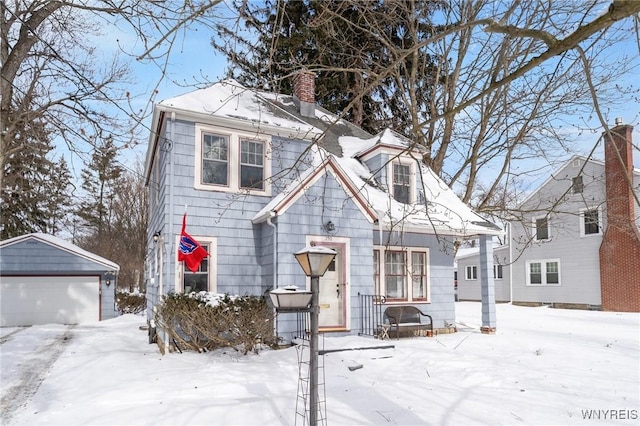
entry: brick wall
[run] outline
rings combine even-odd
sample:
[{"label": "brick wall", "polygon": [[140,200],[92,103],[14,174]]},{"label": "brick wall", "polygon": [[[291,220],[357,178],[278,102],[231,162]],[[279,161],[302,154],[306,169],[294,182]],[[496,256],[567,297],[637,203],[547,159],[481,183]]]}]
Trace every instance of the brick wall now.
[{"label": "brick wall", "polygon": [[315,74],[312,72],[303,70],[297,73],[294,77],[294,94],[300,101],[315,104]]},{"label": "brick wall", "polygon": [[640,312],[640,233],[634,221],[635,215],[635,200],[627,180],[633,181],[632,133],[633,127],[629,125],[619,125],[604,135],[605,147],[605,169],[607,225],[599,251],[602,301],[602,309],[609,311]]}]

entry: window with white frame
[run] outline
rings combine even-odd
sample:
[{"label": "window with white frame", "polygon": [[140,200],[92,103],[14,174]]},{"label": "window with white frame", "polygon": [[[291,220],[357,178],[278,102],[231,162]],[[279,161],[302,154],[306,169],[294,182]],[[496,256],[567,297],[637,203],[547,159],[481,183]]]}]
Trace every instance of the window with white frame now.
[{"label": "window with white frame", "polygon": [[571,189],[573,194],[578,194],[583,192],[584,185],[583,182],[583,176],[579,175],[572,178],[572,187]]},{"label": "window with white frame", "polygon": [[477,280],[477,266],[475,265],[465,266],[465,279],[468,280]]},{"label": "window with white frame", "polygon": [[406,204],[411,202],[411,165],[397,162],[394,162],[392,167],[393,171],[392,182],[393,194],[393,198],[399,202]]},{"label": "window with white frame", "polygon": [[527,285],[560,285],[560,261],[556,258],[551,260],[531,260],[526,262]]},{"label": "window with white frame", "polygon": [[581,236],[596,235],[601,234],[601,226],[599,209],[595,208],[593,209],[584,209],[580,211],[580,226]]},{"label": "window with white frame", "polygon": [[417,301],[427,301],[429,297],[428,258],[428,251],[424,248],[376,248],[374,252],[374,284],[376,293],[385,296],[388,300]]},{"label": "window with white frame", "polygon": [[217,247],[216,239],[211,237],[202,237],[194,236],[193,238],[210,254],[203,259],[197,271],[193,272],[186,268],[182,261],[180,265],[181,269],[181,276],[180,283],[182,290],[185,294],[203,291],[213,292],[217,291],[216,262],[215,263]]},{"label": "window with white frame", "polygon": [[195,178],[194,187],[198,189],[227,192],[234,192],[246,191],[251,194],[260,195],[270,195],[269,179],[271,171],[271,164],[268,156],[269,138],[261,135],[259,139],[251,135],[200,125],[196,126]]},{"label": "window with white frame", "polygon": [[494,264],[493,267],[493,278],[496,279],[503,279],[503,265],[498,264]]},{"label": "window with white frame", "polygon": [[550,238],[549,225],[549,221],[548,217],[537,217],[539,218],[534,218],[533,223],[535,234],[535,241],[541,241],[547,240]]}]

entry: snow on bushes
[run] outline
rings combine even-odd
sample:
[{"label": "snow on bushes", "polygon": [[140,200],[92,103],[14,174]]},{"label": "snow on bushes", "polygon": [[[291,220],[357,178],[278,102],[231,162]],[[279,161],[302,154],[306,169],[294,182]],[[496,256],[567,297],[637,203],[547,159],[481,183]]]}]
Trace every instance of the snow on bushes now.
[{"label": "snow on bushes", "polygon": [[252,352],[257,353],[264,345],[271,346],[277,344],[274,332],[274,314],[264,297],[248,296],[233,296],[204,292],[185,294],[172,293],[164,296],[155,313],[155,322],[157,327],[167,332],[171,343],[182,350],[187,349],[202,352],[224,347],[231,347],[245,354]]}]

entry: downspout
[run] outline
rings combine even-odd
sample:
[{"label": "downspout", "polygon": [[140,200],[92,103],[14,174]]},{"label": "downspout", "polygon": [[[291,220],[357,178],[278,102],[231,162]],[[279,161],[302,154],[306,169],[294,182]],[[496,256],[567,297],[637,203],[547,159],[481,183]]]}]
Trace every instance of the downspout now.
[{"label": "downspout", "polygon": [[[275,290],[277,286],[277,225],[272,222],[272,218],[276,217],[277,215],[276,211],[271,211],[269,216],[266,222],[269,226],[273,228],[273,237],[272,241],[273,249],[272,247],[273,259],[273,281],[272,286]],[[274,336],[278,337],[278,317],[279,316],[275,315],[274,328]]]}]

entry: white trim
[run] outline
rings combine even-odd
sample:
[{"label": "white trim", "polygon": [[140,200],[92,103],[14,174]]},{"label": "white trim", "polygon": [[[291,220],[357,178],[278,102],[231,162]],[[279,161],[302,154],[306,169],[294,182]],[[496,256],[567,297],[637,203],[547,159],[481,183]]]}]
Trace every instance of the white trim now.
[{"label": "white trim", "polygon": [[[554,258],[552,259],[537,259],[527,260],[525,263],[525,272],[526,286],[536,287],[547,286],[561,286],[562,282],[561,277],[561,263],[559,258]],[[558,283],[546,283],[547,267],[547,263],[551,263],[556,261],[558,268]],[[541,267],[541,279],[542,283],[536,283],[532,284],[530,278],[530,263],[539,263]]]},{"label": "white trim", "polygon": [[[601,236],[603,233],[602,215],[601,206],[595,207],[589,207],[583,208],[579,210],[579,220],[580,236],[586,238],[597,236]],[[584,214],[588,211],[593,211],[593,210],[597,211],[598,215],[598,233],[585,234],[585,219]]]},{"label": "white trim", "polygon": [[[379,251],[379,269],[380,293],[388,298],[386,294],[385,269],[385,251],[404,251],[406,254],[406,299],[398,299],[398,301],[416,303],[431,303],[431,280],[430,274],[431,270],[430,259],[430,250],[428,247],[408,246],[390,246],[374,245],[373,250]],[[414,299],[413,294],[413,285],[410,274],[412,268],[411,255],[414,252],[418,252],[425,253],[426,294],[426,298],[418,298]],[[393,298],[390,302],[388,299],[387,303],[392,303],[397,299]]]},{"label": "white trim", "polygon": [[402,156],[398,156],[388,163],[387,168],[387,178],[389,193],[393,199],[397,200],[394,195],[394,165],[399,164],[397,165],[409,166],[409,199],[407,205],[415,204],[416,200],[416,189],[417,185],[416,172],[416,160],[410,156],[404,155]]},{"label": "white trim", "polygon": [[[548,216],[543,216],[536,216],[532,218],[533,240],[537,242],[542,242],[549,241],[552,239],[551,228],[551,218]],[[539,219],[546,219],[547,227],[547,238],[545,239],[538,239],[537,224],[537,220]]]},{"label": "white trim", "polygon": [[[217,237],[198,235],[192,235],[190,234],[193,239],[202,245],[208,245],[209,250],[208,267],[209,268],[208,273],[208,284],[209,292],[217,293],[217,256],[218,252],[217,245]],[[177,259],[178,254],[176,249],[175,259],[174,289],[176,293],[184,293],[183,282],[184,266],[183,262],[179,262]],[[176,235],[175,242],[175,247],[179,246],[180,235]]]},{"label": "white trim", "polygon": [[[466,265],[465,268],[465,281],[477,281],[478,279],[478,266],[476,265]],[[475,270],[475,274],[473,273]],[[475,277],[472,276],[475,275]]]},{"label": "white trim", "polygon": [[[232,194],[243,193],[252,195],[271,196],[271,180],[272,170],[271,165],[272,161],[271,156],[272,149],[271,138],[269,135],[258,135],[225,128],[207,125],[199,123],[195,123],[195,138],[194,142],[195,146],[194,165],[194,188],[198,190],[234,193]],[[205,133],[226,137],[228,141],[228,181],[226,186],[202,183],[202,138]],[[240,188],[240,148],[241,140],[248,140],[262,142],[264,143],[264,190]]]}]

